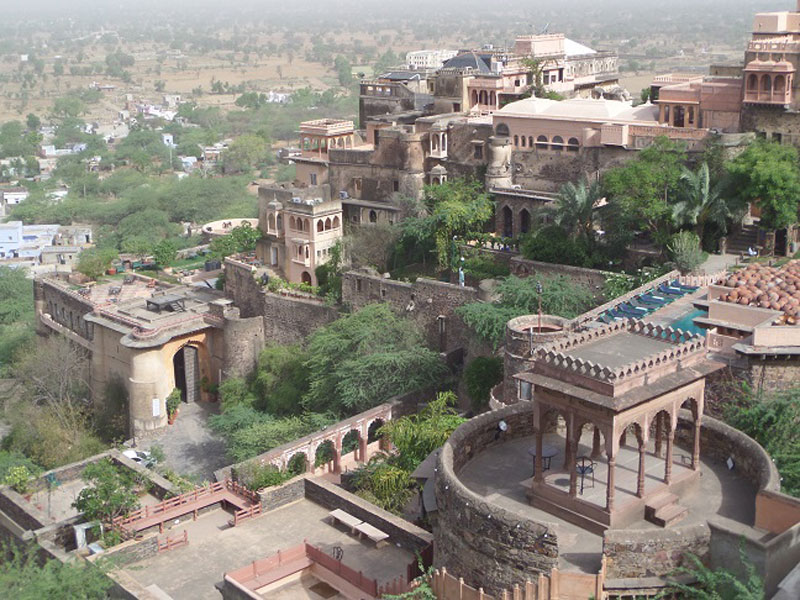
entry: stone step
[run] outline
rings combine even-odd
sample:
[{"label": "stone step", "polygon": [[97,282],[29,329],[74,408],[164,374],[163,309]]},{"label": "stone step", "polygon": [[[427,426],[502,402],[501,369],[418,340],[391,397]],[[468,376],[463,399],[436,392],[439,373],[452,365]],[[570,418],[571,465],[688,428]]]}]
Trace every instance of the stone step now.
[{"label": "stone step", "polygon": [[662,492],[646,502],[646,511],[649,510],[653,513],[667,505],[676,503],[678,500],[678,496],[669,492]]},{"label": "stone step", "polygon": [[667,527],[683,519],[688,514],[688,510],[686,507],[676,504],[670,504],[657,510],[650,521],[662,527]]}]

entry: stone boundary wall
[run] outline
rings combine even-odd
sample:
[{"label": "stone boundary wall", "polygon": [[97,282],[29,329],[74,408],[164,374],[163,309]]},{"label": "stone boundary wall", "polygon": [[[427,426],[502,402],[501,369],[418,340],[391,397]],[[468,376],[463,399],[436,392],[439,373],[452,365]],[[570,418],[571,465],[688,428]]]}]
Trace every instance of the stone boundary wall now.
[{"label": "stone boundary wall", "polygon": [[691,552],[706,562],[709,555],[711,532],[707,523],[694,525],[674,526],[661,530],[607,530],[603,537],[603,550],[608,578],[626,578],[659,577],[668,575],[678,567],[686,564],[685,552]]},{"label": "stone boundary wall", "polygon": [[[118,568],[153,556],[158,553],[158,533],[153,533],[140,540],[131,539],[106,550],[102,555],[96,555],[113,561],[114,566]],[[171,530],[166,530],[168,535]]]},{"label": "stone boundary wall", "polygon": [[385,532],[390,536],[389,540],[412,552],[422,552],[433,540],[433,536],[425,530],[412,524],[337,486],[322,479],[311,479],[305,478],[305,498],[331,510],[339,508]]},{"label": "stone boundary wall", "polygon": [[[548,574],[558,565],[558,544],[555,526],[551,523],[543,523],[524,519],[496,505],[489,503],[466,487],[458,478],[458,471],[476,454],[490,445],[533,434],[533,423],[530,406],[512,406],[478,416],[458,427],[443,447],[438,459],[436,485],[438,517],[435,529],[434,566],[459,574],[468,585],[476,587],[484,585],[489,593],[498,593],[539,573]],[[496,442],[497,424],[504,419],[508,425],[508,431]]]},{"label": "stone boundary wall", "polygon": [[[356,310],[373,303],[388,303],[395,312],[415,322],[422,331],[429,346],[443,353],[467,346],[469,332],[462,320],[455,312],[456,307],[478,301],[478,290],[472,287],[462,287],[458,285],[420,277],[413,283],[389,279],[364,271],[349,271],[342,275],[342,302]],[[440,326],[440,317],[444,317],[444,334]]]},{"label": "stone boundary wall", "polygon": [[295,477],[280,485],[266,488],[259,490],[258,494],[260,498],[261,508],[262,512],[273,510],[305,497],[305,481],[308,476],[304,474],[299,476]]},{"label": "stone boundary wall", "polygon": [[516,255],[509,262],[512,275],[519,277],[533,277],[540,276],[545,277],[562,275],[568,277],[575,283],[582,284],[589,288],[594,295],[599,297],[602,293],[602,288],[609,273],[605,271],[588,268],[529,260]]}]

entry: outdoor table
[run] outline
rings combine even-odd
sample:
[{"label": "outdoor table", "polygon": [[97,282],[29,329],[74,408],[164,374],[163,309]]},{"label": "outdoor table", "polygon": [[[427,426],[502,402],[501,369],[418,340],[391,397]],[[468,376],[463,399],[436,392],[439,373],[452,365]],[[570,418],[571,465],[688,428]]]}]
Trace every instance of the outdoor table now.
[{"label": "outdoor table", "polygon": [[[551,467],[551,459],[559,452],[557,448],[549,444],[543,444],[542,451],[543,470],[549,470]],[[527,451],[530,456],[533,457],[533,475],[535,475],[535,470],[536,446],[530,446]]]}]

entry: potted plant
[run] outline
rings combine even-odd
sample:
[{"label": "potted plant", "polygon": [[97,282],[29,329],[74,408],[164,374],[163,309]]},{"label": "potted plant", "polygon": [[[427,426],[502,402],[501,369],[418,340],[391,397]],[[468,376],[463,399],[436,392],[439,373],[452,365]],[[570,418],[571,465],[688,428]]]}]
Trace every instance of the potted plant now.
[{"label": "potted plant", "polygon": [[181,391],[176,387],[168,396],[166,399],[166,407],[168,418],[168,424],[173,424],[178,414],[181,401]]},{"label": "potted plant", "polygon": [[30,500],[31,490],[30,481],[33,475],[25,465],[18,465],[10,468],[7,472],[5,477],[2,482],[3,484],[8,485],[18,493]]}]

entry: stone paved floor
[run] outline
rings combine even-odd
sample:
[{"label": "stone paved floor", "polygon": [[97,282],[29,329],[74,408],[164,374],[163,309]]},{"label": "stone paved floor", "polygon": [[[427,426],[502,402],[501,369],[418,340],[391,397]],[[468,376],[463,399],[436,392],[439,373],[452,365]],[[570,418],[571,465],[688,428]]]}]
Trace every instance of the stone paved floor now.
[{"label": "stone paved floor", "polygon": [[124,571],[145,586],[155,584],[177,600],[218,600],[220,595],[213,585],[222,580],[224,573],[246,565],[254,560],[273,555],[279,550],[294,546],[305,540],[327,553],[335,544],[343,548],[343,563],[382,583],[400,575],[405,575],[407,566],[415,559],[411,553],[392,545],[377,548],[370,541],[361,541],[340,528],[329,524],[326,518],[328,510],[310,501],[302,499],[234,527],[228,527],[229,513],[220,509],[203,515],[195,522],[189,521],[178,524],[166,534],[180,536],[185,528],[188,532],[189,544],[130,565]]},{"label": "stone paved floor", "polygon": [[214,471],[232,463],[227,457],[224,440],[211,431],[207,424],[208,417],[219,412],[219,403],[196,402],[198,403],[182,403],[178,417],[174,423],[153,435],[142,440],[137,444],[137,449],[148,449],[154,445],[160,446],[165,453],[167,466],[179,474],[195,476],[200,481],[204,480],[213,481]]},{"label": "stone paved floor", "polygon": [[[596,574],[600,566],[600,557],[602,550],[602,538],[540,509],[531,506],[526,496],[526,482],[532,476],[532,458],[526,450],[535,444],[534,436],[530,436],[493,447],[478,455],[461,470],[459,477],[471,490],[497,505],[514,512],[522,517],[553,524],[558,534],[560,557],[560,568]],[[679,503],[689,509],[688,515],[680,524],[703,523],[711,516],[720,515],[750,525],[754,522],[755,488],[735,471],[731,472],[724,465],[702,460],[700,484],[694,491],[682,497]],[[617,498],[621,499],[635,491],[636,469],[632,469],[629,458],[619,457],[615,484]],[[568,475],[564,472],[559,473],[563,463],[564,438],[557,434],[547,434],[545,442],[559,449],[559,454],[552,459],[552,468],[547,477],[550,482],[560,480],[560,486],[568,486]],[[604,503],[605,497],[604,473],[605,465],[599,462],[595,488],[585,488],[582,498]],[[648,456],[646,491],[657,485],[663,470],[664,460]],[[589,454],[591,447],[591,430],[582,437],[580,454]],[[657,525],[641,520],[631,525],[630,529],[656,529]],[[675,462],[691,453],[675,446]],[[623,454],[633,454],[638,468],[638,452],[623,449]],[[684,467],[674,464],[673,472]]]}]

